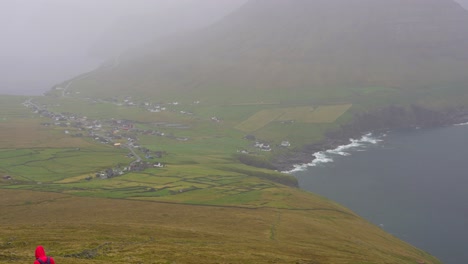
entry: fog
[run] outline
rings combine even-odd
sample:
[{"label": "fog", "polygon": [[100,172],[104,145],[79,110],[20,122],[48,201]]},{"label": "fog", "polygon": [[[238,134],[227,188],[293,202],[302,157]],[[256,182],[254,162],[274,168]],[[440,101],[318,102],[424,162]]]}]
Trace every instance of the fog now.
[{"label": "fog", "polygon": [[[0,93],[21,94],[41,94],[60,82],[84,72],[92,70],[107,59],[117,56],[129,49],[135,49],[160,37],[186,33],[206,26],[220,19],[242,5],[248,0],[0,0],[0,31],[2,40],[0,46]],[[468,0],[458,0],[464,7],[468,9]]]},{"label": "fog", "polygon": [[211,24],[241,6],[247,0],[80,0],[0,0],[0,31],[2,40],[0,46],[0,94],[41,94],[49,89],[55,84],[82,73],[93,69],[106,60],[123,52],[129,48],[134,48],[161,37],[193,31]]},{"label": "fog", "polygon": [[468,9],[468,0],[457,0],[457,2],[461,4],[465,9]]}]

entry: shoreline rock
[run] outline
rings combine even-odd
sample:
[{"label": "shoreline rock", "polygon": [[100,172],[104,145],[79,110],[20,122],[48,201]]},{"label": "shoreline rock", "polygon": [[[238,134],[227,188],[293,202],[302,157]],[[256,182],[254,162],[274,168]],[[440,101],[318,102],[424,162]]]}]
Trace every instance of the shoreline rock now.
[{"label": "shoreline rock", "polygon": [[273,157],[272,162],[278,171],[291,171],[297,165],[312,163],[315,158],[312,154],[322,151],[334,149],[340,146],[350,144],[352,140],[368,133],[384,133],[384,131],[417,128],[432,128],[458,124],[468,122],[468,108],[457,108],[444,111],[436,111],[418,106],[412,105],[409,109],[397,106],[390,106],[373,112],[358,114],[353,122],[342,125],[339,130],[327,133],[326,138],[321,142],[305,145],[299,150],[295,150]]}]

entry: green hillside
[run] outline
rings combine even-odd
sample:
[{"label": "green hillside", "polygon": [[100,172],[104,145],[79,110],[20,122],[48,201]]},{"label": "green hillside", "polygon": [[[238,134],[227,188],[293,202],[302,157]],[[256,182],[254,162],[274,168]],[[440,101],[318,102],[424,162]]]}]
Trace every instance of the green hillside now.
[{"label": "green hillside", "polygon": [[377,1],[306,1],[265,0],[249,2],[239,10],[213,26],[182,39],[159,52],[138,58],[123,57],[111,67],[104,67],[83,78],[74,79],[69,91],[77,96],[109,97],[136,94],[166,100],[198,100],[222,103],[283,102],[322,102],[327,101],[356,103],[350,88],[382,87],[394,92],[404,93],[418,91],[423,93],[430,88],[443,88],[467,84],[466,68],[468,64],[466,47],[468,43],[468,12],[451,0],[437,1]]},{"label": "green hillside", "polygon": [[296,177],[278,172],[290,169],[293,164],[310,162],[312,153],[338,145],[365,132],[392,128],[439,125],[468,120],[468,27],[468,12],[451,0],[251,0],[240,9],[214,25],[140,57],[124,54],[98,69],[57,85],[43,97],[1,96],[0,104],[0,225],[0,263],[23,263],[29,260],[36,244],[40,242],[61,262],[78,263],[408,263],[440,263],[436,258],[401,241],[334,202],[299,189]]},{"label": "green hillside", "polygon": [[[414,126],[430,126],[466,121],[468,101],[468,49],[468,11],[451,0],[414,0],[410,1],[384,0],[340,0],[336,1],[314,0],[256,0],[248,2],[238,10],[217,23],[203,30],[179,39],[165,48],[137,58],[124,54],[111,64],[58,85],[48,93],[49,97],[117,103],[129,98],[139,103],[163,104],[180,103],[177,107],[171,107],[171,111],[182,111],[194,114],[191,118],[209,119],[213,117],[222,119],[224,127],[231,129],[240,137],[249,134],[264,143],[276,145],[289,140],[294,151],[303,151],[303,145],[321,143],[332,137],[329,147],[368,131]],[[261,154],[270,160],[287,155],[289,150]],[[393,109],[398,109],[399,115],[392,114]],[[321,148],[313,147],[309,151]],[[308,162],[302,158],[299,162]]]},{"label": "green hillside", "polygon": [[[78,263],[126,263],[130,262],[173,263],[415,263],[440,263],[436,258],[403,242],[364,220],[346,208],[322,197],[300,190],[294,177],[267,169],[241,164],[252,162],[256,165],[269,164],[264,155],[240,131],[233,127],[265,107],[274,109],[275,105],[231,106],[227,107],[192,105],[193,114],[186,116],[175,109],[189,107],[182,105],[165,105],[171,109],[154,114],[141,106],[123,105],[113,102],[92,102],[80,99],[64,98],[2,96],[0,107],[0,212],[0,249],[0,263],[21,263],[29,261],[37,244],[43,244],[59,262]],[[225,118],[219,122],[209,119],[214,110]],[[302,113],[302,108],[287,109],[287,114]],[[282,148],[272,144],[272,152],[283,152]],[[340,107],[324,106],[318,113]],[[237,153],[239,149],[249,150],[250,154]],[[297,131],[309,137],[310,130]],[[133,128],[127,130],[131,121]]]}]

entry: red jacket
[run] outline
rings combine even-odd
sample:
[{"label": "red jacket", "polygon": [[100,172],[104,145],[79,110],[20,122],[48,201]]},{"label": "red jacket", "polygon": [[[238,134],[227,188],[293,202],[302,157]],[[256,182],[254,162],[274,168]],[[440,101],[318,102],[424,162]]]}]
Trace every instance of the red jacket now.
[{"label": "red jacket", "polygon": [[[36,259],[34,262],[34,264],[42,264],[37,260],[40,259],[43,263],[47,263],[47,257],[44,249],[43,246],[38,245],[35,251],[35,255]],[[53,258],[51,257],[49,257],[50,261],[50,264],[55,264],[55,262]]]}]

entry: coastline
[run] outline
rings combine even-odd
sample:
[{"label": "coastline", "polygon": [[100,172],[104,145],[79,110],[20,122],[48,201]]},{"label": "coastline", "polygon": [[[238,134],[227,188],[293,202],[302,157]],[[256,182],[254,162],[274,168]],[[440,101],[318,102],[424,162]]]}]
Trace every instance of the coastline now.
[{"label": "coastline", "polygon": [[347,151],[351,150],[355,150],[364,149],[370,145],[375,145],[384,140],[382,138],[386,136],[385,132],[384,134],[375,135],[372,133],[368,133],[363,135],[358,139],[350,138],[348,144],[339,145],[335,148],[331,149],[323,150],[311,154],[311,161],[307,163],[299,164],[294,164],[292,170],[282,171],[282,173],[291,174],[295,172],[304,171],[308,168],[318,166],[319,164],[328,163],[334,162],[333,156],[348,156],[352,154]]},{"label": "coastline", "polygon": [[[351,157],[337,158],[335,163],[310,168],[306,171],[293,173],[300,183],[300,188],[320,195],[340,203],[376,225],[417,247],[427,251],[449,263],[465,263],[468,256],[461,246],[466,239],[466,232],[462,232],[464,225],[463,209],[466,205],[466,190],[462,188],[467,184],[467,178],[463,176],[466,169],[465,157],[467,152],[466,145],[468,122],[462,122],[439,127],[425,128],[417,128],[390,131],[381,143],[362,152],[352,151]],[[447,249],[442,241],[450,241],[451,245]],[[452,228],[441,228],[448,225]]]},{"label": "coastline", "polygon": [[388,131],[405,129],[426,128],[432,128],[457,125],[468,125],[468,108],[459,108],[443,111],[436,111],[419,107],[420,106],[412,106],[409,110],[402,107],[390,106],[371,113],[359,114],[353,122],[343,125],[339,131],[329,133],[323,141],[318,143],[306,145],[300,150],[294,150],[287,154],[275,157],[273,161],[278,171],[287,174],[291,174],[298,171],[302,171],[321,163],[325,163],[333,161],[325,154],[334,154],[344,156],[349,155],[345,150],[355,147],[358,147],[364,143],[376,144],[381,141]]}]

